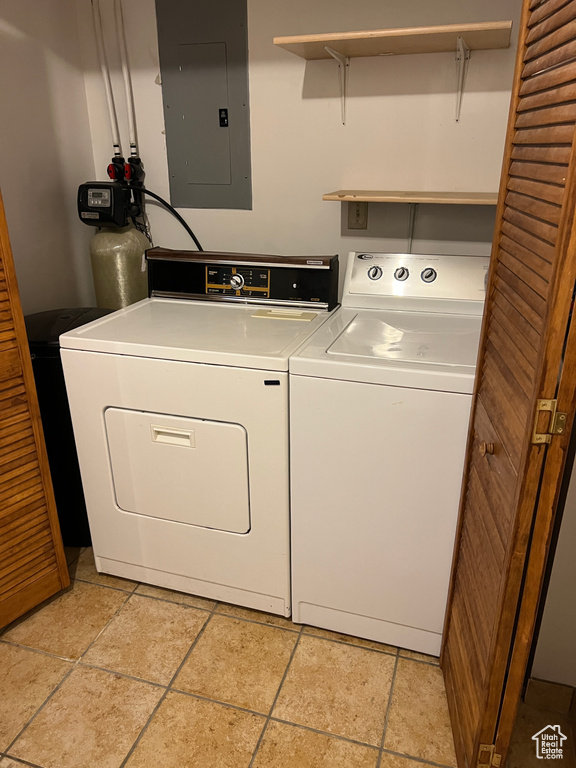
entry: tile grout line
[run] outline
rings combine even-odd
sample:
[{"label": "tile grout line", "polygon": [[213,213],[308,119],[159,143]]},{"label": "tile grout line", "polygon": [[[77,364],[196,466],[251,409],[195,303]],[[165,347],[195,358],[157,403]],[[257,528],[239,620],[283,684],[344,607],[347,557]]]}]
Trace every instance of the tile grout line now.
[{"label": "tile grout line", "polygon": [[158,688],[166,689],[167,685],[135,676],[91,663],[86,661],[78,660],[78,665],[84,668],[93,669],[131,680]]},{"label": "tile grout line", "polygon": [[321,735],[327,736],[335,739],[367,748],[377,752],[380,751],[378,746],[357,740],[327,731],[323,731],[314,727],[271,716],[270,719],[272,722],[276,722],[284,724]]},{"label": "tile grout line", "polygon": [[267,717],[264,713],[249,709],[245,707],[205,696],[180,689],[171,687],[169,692],[173,692],[185,696],[216,704],[231,709],[237,710],[258,716],[259,717]]},{"label": "tile grout line", "polygon": [[[282,629],[286,631],[289,631],[295,634],[300,634],[302,630],[294,624],[294,628],[281,626],[280,625],[258,620],[219,611],[216,606],[215,613],[216,615],[250,623],[271,627],[277,629]],[[283,616],[278,618],[284,618]]]},{"label": "tile grout line", "polygon": [[382,735],[380,743],[378,761],[377,759],[376,768],[381,768],[382,758],[382,751],[384,747],[385,740],[393,699],[394,690],[397,674],[400,656],[397,655],[395,663],[390,687],[388,703],[387,704]]},{"label": "tile grout line", "polygon": [[108,621],[105,626],[83,652],[77,660],[62,659],[66,661],[72,661],[72,666],[54,689],[43,702],[21,729],[16,736],[10,743],[6,751],[8,753],[32,722],[46,706],[51,699],[62,686],[65,682],[77,668],[80,662],[83,657],[101,634],[109,625],[126,604],[130,598],[130,593],[127,598],[123,602]]},{"label": "tile grout line", "polygon": [[124,758],[120,764],[119,768],[124,768],[131,757],[167,696],[173,690],[172,686],[206,629],[215,614],[216,604],[213,609],[209,614],[204,624],[195,638],[186,654],[177,668],[171,679],[138,735]]},{"label": "tile grout line", "polygon": [[21,644],[10,640],[6,640],[0,637],[0,645],[4,644],[9,646],[18,648],[55,659],[75,663],[76,660],[65,656],[61,656],[46,651]]},{"label": "tile grout line", "polygon": [[3,759],[3,757],[18,763],[19,765],[28,766],[31,768],[44,768],[38,764],[33,763],[29,761],[24,760],[23,758],[19,758],[6,754],[4,755],[0,755],[0,759]]},{"label": "tile grout line", "polygon": [[274,710],[282,688],[287,676],[297,649],[303,634],[304,625],[302,625],[297,638],[296,642],[292,651],[285,670],[279,685],[265,722],[253,752],[248,768],[252,768],[258,752],[271,719],[273,710]]},{"label": "tile grout line", "polygon": [[395,657],[399,655],[399,649],[397,648],[393,651],[389,651],[373,648],[356,643],[348,642],[343,640],[326,637],[302,630],[302,634],[307,637],[311,637],[320,640],[325,640],[332,643],[341,644],[350,647],[358,648],[383,655],[387,655]]},{"label": "tile grout line", "polygon": [[98,633],[95,638],[91,641],[84,651],[81,653],[77,662],[78,663],[82,660],[97,641],[128,603],[131,599],[133,593],[126,593],[127,595],[126,599],[125,599],[105,625]]},{"label": "tile grout line", "polygon": [[94,581],[89,580],[84,578],[75,577],[71,579],[71,583],[78,582],[91,585],[113,590],[123,592],[130,594],[134,594],[138,584],[130,590],[122,587],[118,587]]}]

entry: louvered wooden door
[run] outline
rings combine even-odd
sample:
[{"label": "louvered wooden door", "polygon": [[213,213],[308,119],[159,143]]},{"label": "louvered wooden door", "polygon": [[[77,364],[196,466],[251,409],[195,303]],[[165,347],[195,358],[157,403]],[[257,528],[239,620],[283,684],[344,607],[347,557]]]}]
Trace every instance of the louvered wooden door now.
[{"label": "louvered wooden door", "polygon": [[[576,167],[574,157],[576,109],[576,0],[525,0],[522,20],[479,361],[442,658],[460,768],[497,764],[505,757],[527,661],[552,520],[572,423],[572,402],[576,385],[576,340],[569,334],[576,275],[575,230]],[[532,435],[538,399],[559,399],[559,409],[570,411],[567,426],[548,444],[533,444]],[[539,429],[547,429],[550,414],[539,417]]]},{"label": "louvered wooden door", "polygon": [[2,200],[0,194],[0,628],[69,584],[69,578],[60,535],[43,436],[23,317],[19,299]]}]

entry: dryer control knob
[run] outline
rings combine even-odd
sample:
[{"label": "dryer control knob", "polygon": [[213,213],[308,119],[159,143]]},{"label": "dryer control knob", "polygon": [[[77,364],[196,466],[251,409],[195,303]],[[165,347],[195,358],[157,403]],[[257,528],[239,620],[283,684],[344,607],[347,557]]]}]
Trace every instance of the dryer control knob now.
[{"label": "dryer control knob", "polygon": [[434,282],[437,276],[436,270],[430,267],[424,269],[421,273],[421,279],[426,283],[430,283]]},{"label": "dryer control knob", "polygon": [[230,279],[230,287],[236,290],[239,290],[243,288],[245,283],[244,277],[238,273],[233,274]]},{"label": "dryer control knob", "polygon": [[409,275],[409,270],[405,267],[400,267],[395,270],[394,275],[395,279],[399,280],[400,281],[404,281],[408,279]]},{"label": "dryer control knob", "polygon": [[379,280],[382,275],[382,268],[378,266],[373,266],[368,269],[367,274],[370,280]]}]

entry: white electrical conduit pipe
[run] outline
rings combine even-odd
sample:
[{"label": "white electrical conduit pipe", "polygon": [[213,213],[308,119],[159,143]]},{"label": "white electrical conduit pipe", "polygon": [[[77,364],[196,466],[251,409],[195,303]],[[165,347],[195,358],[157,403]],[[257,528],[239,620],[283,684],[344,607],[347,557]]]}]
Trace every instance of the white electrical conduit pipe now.
[{"label": "white electrical conduit pipe", "polygon": [[122,0],[114,0],[116,24],[119,45],[121,57],[122,69],[127,107],[130,148],[130,153],[133,158],[138,156],[136,129],[136,122],[134,100],[129,65],[122,7]]},{"label": "white electrical conduit pipe", "polygon": [[91,0],[92,6],[92,13],[94,29],[99,61],[103,77],[110,122],[114,152],[114,156],[121,157],[122,155],[117,117],[110,78],[110,74],[103,39],[102,23],[99,0]]}]

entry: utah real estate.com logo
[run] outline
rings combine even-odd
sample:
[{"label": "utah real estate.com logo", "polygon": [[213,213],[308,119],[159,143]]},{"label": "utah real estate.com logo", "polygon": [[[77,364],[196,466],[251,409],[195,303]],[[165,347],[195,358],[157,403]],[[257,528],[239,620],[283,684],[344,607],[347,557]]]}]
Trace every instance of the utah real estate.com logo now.
[{"label": "utah real estate.com logo", "polygon": [[548,759],[557,760],[563,758],[563,744],[567,737],[561,731],[559,725],[548,725],[532,737],[536,744],[536,755],[538,759]]}]

